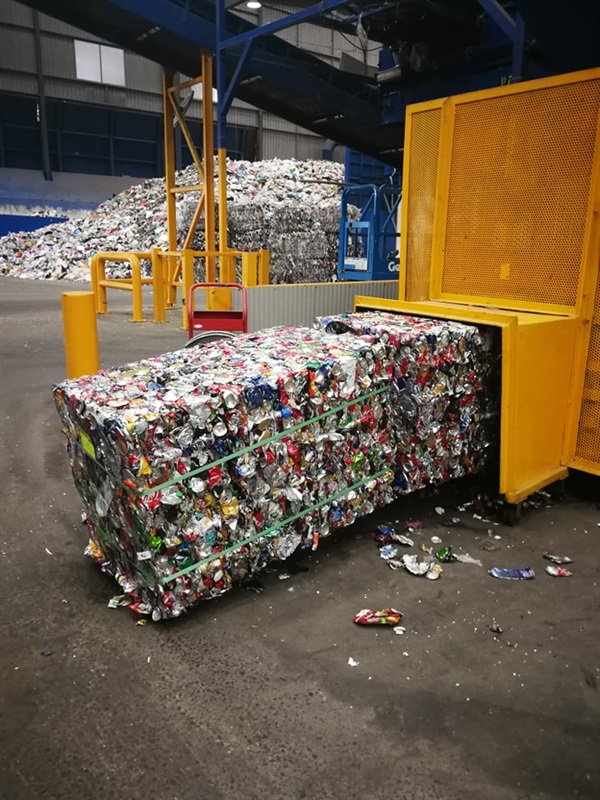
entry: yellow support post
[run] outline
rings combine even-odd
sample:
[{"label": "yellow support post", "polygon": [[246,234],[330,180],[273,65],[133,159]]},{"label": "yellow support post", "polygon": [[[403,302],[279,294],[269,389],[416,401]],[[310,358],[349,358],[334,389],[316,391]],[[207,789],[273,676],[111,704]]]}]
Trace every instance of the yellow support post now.
[{"label": "yellow support post", "polygon": [[270,251],[265,249],[261,249],[258,254],[258,285],[269,285],[270,255]]},{"label": "yellow support post", "polygon": [[187,331],[188,325],[188,297],[190,288],[194,282],[194,260],[193,251],[189,250],[184,250],[181,257],[182,275],[182,328]]},{"label": "yellow support post", "polygon": [[[177,250],[177,226],[175,184],[175,148],[173,118],[173,106],[170,98],[169,91],[173,82],[173,72],[165,70],[163,74],[163,110],[165,178],[166,194],[167,226],[168,250],[173,251]],[[169,256],[167,275],[167,306],[173,306],[176,301],[176,289],[172,284],[176,267],[176,260]]]},{"label": "yellow support post", "polygon": [[253,287],[257,286],[257,270],[258,254],[249,252],[247,253],[243,253],[242,258],[242,284],[246,287]]},{"label": "yellow support post", "polygon": [[96,313],[100,314],[104,314],[108,313],[107,306],[106,286],[104,284],[106,277],[105,261],[100,254],[96,254],[91,258],[90,267],[92,282],[93,293],[95,298],[95,303]]},{"label": "yellow support post", "polygon": [[99,356],[95,298],[93,292],[66,292],[61,295],[67,378],[71,379],[96,372],[99,368]]},{"label": "yellow support post", "polygon": [[132,322],[144,322],[142,298],[142,285],[141,264],[138,258],[132,254],[131,256],[132,274],[132,290],[133,311]]},{"label": "yellow support post", "polygon": [[227,181],[226,148],[218,148],[218,182],[219,188],[218,192],[219,212],[219,252],[225,252],[228,248],[228,237],[227,192]]},{"label": "yellow support post", "polygon": [[[227,181],[226,148],[218,148],[218,207],[219,229],[219,252],[223,254],[227,252],[228,248],[227,193]],[[211,291],[213,303],[212,307],[231,311],[231,290],[225,289],[216,289]],[[219,258],[219,282],[232,282],[230,277],[231,271],[229,258],[222,254]]]},{"label": "yellow support post", "polygon": [[[212,254],[216,249],[214,193],[214,119],[212,93],[213,89],[212,70],[212,55],[202,55],[202,90],[203,124],[204,187],[205,205],[205,250]],[[206,258],[206,282],[212,282],[216,280],[215,256],[211,255]],[[213,308],[213,292],[209,290],[207,294],[207,308]]]}]

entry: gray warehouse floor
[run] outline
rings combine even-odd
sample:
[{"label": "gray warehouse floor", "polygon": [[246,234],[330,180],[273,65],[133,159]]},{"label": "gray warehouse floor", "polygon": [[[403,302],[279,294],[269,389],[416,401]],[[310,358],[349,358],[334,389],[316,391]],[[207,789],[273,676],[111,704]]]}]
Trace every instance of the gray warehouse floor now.
[{"label": "gray warehouse floor", "polygon": [[[436,583],[389,570],[368,535],[373,520],[337,535],[297,563],[308,568],[280,581],[277,572],[264,575],[262,594],[239,589],[172,622],[139,627],[131,611],[106,607],[118,588],[82,555],[86,539],[50,386],[65,377],[59,293],[82,286],[0,279],[2,323],[1,351],[2,599],[0,797],[10,800],[135,800],[306,799],[333,800],[540,800],[600,797],[599,724],[600,645],[599,641],[600,500],[573,500],[528,512],[517,528],[493,526],[494,541],[486,534],[490,524],[456,511],[464,525],[449,530],[440,525],[433,506],[455,507],[464,488],[446,487],[436,498],[408,498],[379,513],[375,521],[422,518],[424,543],[434,535],[490,565],[535,567],[535,581],[494,581],[482,567],[450,563]],[[176,314],[167,326],[128,323],[124,296],[108,299],[119,310],[99,322],[103,366],[173,349],[186,339]],[[391,606],[403,611],[406,634],[354,625],[351,618],[361,608]],[[572,579],[554,579],[544,573],[543,549],[566,553],[574,559]],[[489,630],[493,618],[505,631],[499,636]],[[487,539],[501,548],[492,552],[480,548]]]}]

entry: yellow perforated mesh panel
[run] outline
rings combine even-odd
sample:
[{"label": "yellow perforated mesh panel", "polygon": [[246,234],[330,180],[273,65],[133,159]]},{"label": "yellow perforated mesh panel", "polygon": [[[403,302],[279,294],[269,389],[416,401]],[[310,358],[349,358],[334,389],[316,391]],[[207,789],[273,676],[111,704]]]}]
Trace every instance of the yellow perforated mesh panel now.
[{"label": "yellow perforated mesh panel", "polygon": [[576,457],[600,466],[600,275],[596,291],[594,311],[592,321],[582,402],[579,423],[576,451]]},{"label": "yellow perforated mesh panel", "polygon": [[442,293],[498,299],[504,307],[511,308],[511,301],[572,307],[576,304],[600,97],[600,79],[545,88],[507,96],[457,103],[455,114],[442,275]]},{"label": "yellow perforated mesh panel", "polygon": [[409,180],[409,189],[408,196],[402,200],[408,203],[407,230],[401,234],[407,236],[406,265],[406,299],[410,301],[429,300],[429,286],[436,184],[438,164],[438,155],[441,115],[441,109],[430,109],[413,113],[411,125]]}]

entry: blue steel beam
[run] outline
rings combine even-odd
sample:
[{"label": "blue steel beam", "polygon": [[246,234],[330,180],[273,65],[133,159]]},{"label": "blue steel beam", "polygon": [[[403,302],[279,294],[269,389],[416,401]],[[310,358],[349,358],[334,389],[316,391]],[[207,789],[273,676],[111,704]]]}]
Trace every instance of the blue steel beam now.
[{"label": "blue steel beam", "polygon": [[[348,0],[325,0],[293,14],[286,15],[280,19],[238,35],[230,37],[226,37],[225,20],[226,5],[224,0],[216,0],[216,49],[217,71],[217,148],[226,148],[226,118],[240,80],[241,74],[254,42],[258,37],[270,35],[305,21],[346,4]],[[243,43],[244,47],[238,59],[229,83],[226,88],[225,72],[225,51],[234,46]]]},{"label": "blue steel beam", "polygon": [[524,69],[525,43],[526,30],[525,21],[519,12],[516,18],[516,26],[515,37],[513,41],[512,64],[512,80],[515,82],[521,81],[524,76]]},{"label": "blue steel beam", "polygon": [[219,95],[219,102],[222,106],[225,113],[229,110],[240,79],[240,75],[246,60],[254,44],[254,40],[250,39],[245,43],[244,48],[239,58],[223,99]]},{"label": "blue steel beam", "polygon": [[490,17],[513,42],[516,35],[517,23],[497,0],[478,0],[479,3]]}]

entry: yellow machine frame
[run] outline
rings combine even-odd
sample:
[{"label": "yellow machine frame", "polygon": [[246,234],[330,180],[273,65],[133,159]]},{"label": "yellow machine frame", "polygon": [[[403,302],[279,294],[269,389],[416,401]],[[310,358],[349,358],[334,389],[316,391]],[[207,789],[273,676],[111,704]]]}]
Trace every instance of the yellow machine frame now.
[{"label": "yellow machine frame", "polygon": [[600,296],[599,279],[600,243],[600,68],[416,104],[407,109],[401,225],[399,301],[357,297],[354,306],[450,319],[500,328],[502,347],[500,490],[508,502],[518,504],[531,493],[567,475],[569,465],[600,475]]}]

